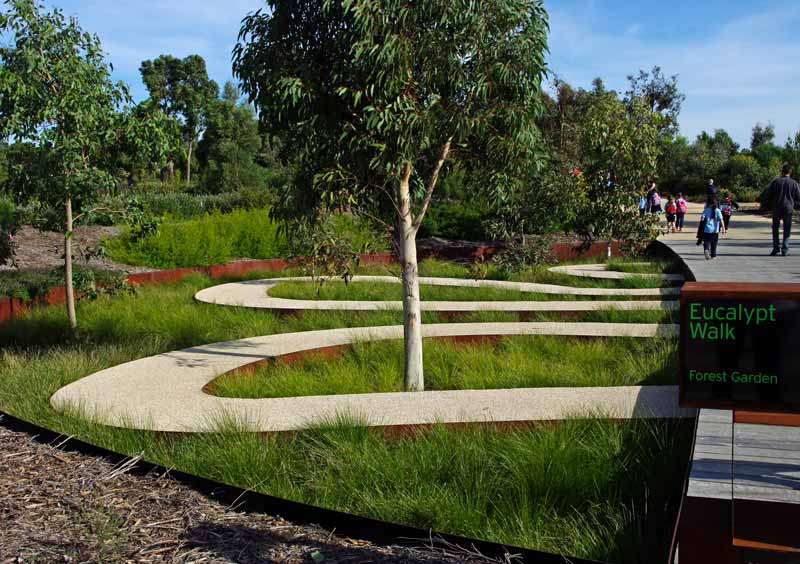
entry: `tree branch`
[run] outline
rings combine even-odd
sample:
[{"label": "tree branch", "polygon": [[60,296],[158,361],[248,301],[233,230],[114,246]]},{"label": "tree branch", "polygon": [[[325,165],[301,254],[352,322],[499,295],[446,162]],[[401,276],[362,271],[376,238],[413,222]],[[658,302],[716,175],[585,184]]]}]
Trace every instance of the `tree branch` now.
[{"label": "tree branch", "polygon": [[435,187],[442,167],[450,151],[452,140],[452,136],[447,139],[441,150],[436,164],[428,184],[425,195],[418,213],[413,223],[413,227],[415,231],[419,229],[431,200],[433,192]]}]

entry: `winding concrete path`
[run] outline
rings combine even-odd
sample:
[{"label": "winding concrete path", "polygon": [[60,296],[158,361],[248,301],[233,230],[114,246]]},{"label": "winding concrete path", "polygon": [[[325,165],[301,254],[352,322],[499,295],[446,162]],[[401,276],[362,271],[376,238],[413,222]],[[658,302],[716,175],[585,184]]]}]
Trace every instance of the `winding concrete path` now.
[{"label": "winding concrete path", "polygon": [[605,264],[579,264],[575,265],[569,265],[555,266],[548,269],[550,272],[575,276],[597,279],[620,280],[635,278],[659,278],[664,281],[675,282],[682,282],[685,280],[684,276],[677,274],[643,273],[634,273],[609,270]]},{"label": "winding concrete path", "polygon": [[[345,345],[360,341],[402,338],[402,326],[365,327],[281,334],[199,346],[136,360],[95,373],[60,389],[51,397],[51,403],[57,410],[72,409],[97,422],[114,426],[169,432],[212,432],[218,422],[233,419],[252,431],[284,431],[295,430],[345,414],[357,417],[369,425],[411,425],[437,423],[533,421],[585,416],[616,418],[689,416],[694,410],[680,410],[677,405],[677,392],[675,386],[648,386],[509,389],[383,393],[260,399],[221,398],[204,393],[203,387],[220,375],[267,358],[325,347]],[[596,323],[455,323],[423,325],[425,337],[524,335],[543,335],[652,338],[675,336],[678,327],[671,325]]]},{"label": "winding concrete path", "polygon": [[[194,296],[198,301],[220,305],[277,310],[328,310],[361,311],[402,310],[402,301],[307,300],[277,298],[269,295],[269,290],[278,284],[285,282],[308,282],[313,280],[309,277],[289,277],[239,282],[217,285],[200,291]],[[554,301],[438,301],[421,302],[423,311],[452,312],[500,311],[511,312],[583,312],[613,309],[630,311],[639,310],[677,309],[678,301],[662,299],[637,301],[592,301],[588,300]],[[582,296],[621,296],[636,297],[659,296],[666,297],[675,295],[675,288],[631,289],[614,289],[580,288],[530,283],[444,278],[421,278],[423,284],[454,287],[488,287],[514,290],[524,292]],[[388,276],[355,276],[352,282],[386,282],[399,283],[399,278]]]}]

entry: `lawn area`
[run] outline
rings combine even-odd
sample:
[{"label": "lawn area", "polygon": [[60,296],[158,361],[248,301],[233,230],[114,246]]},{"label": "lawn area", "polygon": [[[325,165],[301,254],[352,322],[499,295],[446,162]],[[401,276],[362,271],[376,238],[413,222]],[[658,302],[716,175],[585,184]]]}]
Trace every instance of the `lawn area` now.
[{"label": "lawn area", "polygon": [[[675,341],[668,339],[586,339],[540,336],[504,338],[497,343],[464,344],[428,339],[425,344],[426,390],[492,389],[538,387],[611,386],[650,384],[676,384],[677,366],[677,350]],[[340,358],[333,360],[317,356],[290,363],[280,362],[262,367],[254,372],[216,378],[210,386],[214,395],[249,398],[301,396],[402,391],[403,344],[399,341],[357,343]]]},{"label": "lawn area", "polygon": [[[138,293],[78,303],[79,331],[70,336],[62,306],[33,309],[20,318],[0,326],[0,409],[24,419],[126,454],[143,453],[148,460],[213,479],[291,499],[408,524],[583,557],[627,563],[655,561],[667,548],[692,431],[687,423],[659,421],[574,421],[515,430],[436,427],[391,438],[347,418],[292,434],[262,435],[221,420],[216,433],[175,436],[99,426],[70,413],[57,413],[49,406],[49,397],[62,386],[101,369],[146,356],[207,343],[268,334],[352,326],[392,325],[401,323],[402,312],[309,312],[287,316],[271,312],[197,303],[192,299],[195,291],[224,281],[195,275],[176,283],[141,287]],[[564,339],[545,337],[515,337],[491,344],[466,346],[426,341],[427,383],[441,389],[530,385],[594,385],[672,382],[675,343],[670,340],[598,339]],[[400,343],[358,344],[348,356],[325,364],[311,359],[288,367],[275,366],[263,381],[306,393],[320,383],[340,394],[344,385],[362,391],[400,385]],[[602,312],[587,314],[589,320],[664,322],[669,312]],[[457,321],[515,321],[514,314],[480,312],[459,317]],[[463,266],[426,261],[427,276],[435,270],[469,274]],[[279,374],[288,368],[304,372],[305,384]],[[433,313],[423,313],[423,323],[446,321]],[[275,277],[275,273],[252,273],[249,278]],[[386,273],[384,268],[370,267],[362,273]],[[326,371],[331,375],[326,381],[316,376]]]}]

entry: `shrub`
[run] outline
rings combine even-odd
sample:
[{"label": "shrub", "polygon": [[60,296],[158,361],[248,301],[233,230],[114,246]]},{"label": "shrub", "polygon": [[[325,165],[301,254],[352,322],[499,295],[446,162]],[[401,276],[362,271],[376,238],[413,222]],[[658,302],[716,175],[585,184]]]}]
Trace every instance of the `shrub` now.
[{"label": "shrub", "polygon": [[278,235],[277,224],[270,219],[268,209],[240,210],[227,214],[217,212],[195,219],[182,221],[166,220],[155,233],[144,237],[136,242],[128,231],[122,237],[105,242],[110,254],[116,260],[127,264],[151,266],[157,268],[169,268],[207,265],[226,262],[236,258],[278,258],[285,246],[285,238]]},{"label": "shrub", "polygon": [[0,298],[10,297],[28,301],[43,295],[51,288],[59,284],[59,280],[53,271],[37,270],[30,271],[8,271],[0,272]]},{"label": "shrub", "polygon": [[454,239],[474,241],[486,240],[488,236],[483,221],[487,214],[486,207],[479,202],[464,200],[457,201],[444,201],[432,202],[427,212],[420,229],[420,236],[425,237],[435,236],[447,239]]},{"label": "shrub", "polygon": [[0,198],[0,265],[10,264],[15,267],[16,263],[15,257],[16,255],[17,243],[14,237],[19,226],[19,216],[13,202],[4,198]]}]

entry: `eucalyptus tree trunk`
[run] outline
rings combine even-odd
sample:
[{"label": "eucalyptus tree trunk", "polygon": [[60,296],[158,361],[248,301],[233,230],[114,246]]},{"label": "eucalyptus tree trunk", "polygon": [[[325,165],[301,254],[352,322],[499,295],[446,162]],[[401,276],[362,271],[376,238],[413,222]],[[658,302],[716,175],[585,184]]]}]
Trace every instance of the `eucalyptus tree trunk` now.
[{"label": "eucalyptus tree trunk", "polygon": [[399,249],[402,274],[404,343],[404,386],[406,391],[424,391],[423,355],[421,313],[416,238],[417,229],[414,224],[411,212],[410,186],[411,165],[406,165],[398,187],[398,205]]},{"label": "eucalyptus tree trunk", "polygon": [[192,155],[193,151],[194,139],[190,139],[188,147],[188,154],[186,166],[186,184],[189,184],[191,181],[191,167]]},{"label": "eucalyptus tree trunk", "polygon": [[75,330],[77,326],[73,280],[73,274],[72,261],[73,255],[72,251],[73,229],[73,215],[71,197],[67,196],[65,205],[66,215],[66,224],[64,252],[65,268],[65,285],[66,305],[68,318],[70,329]]}]

